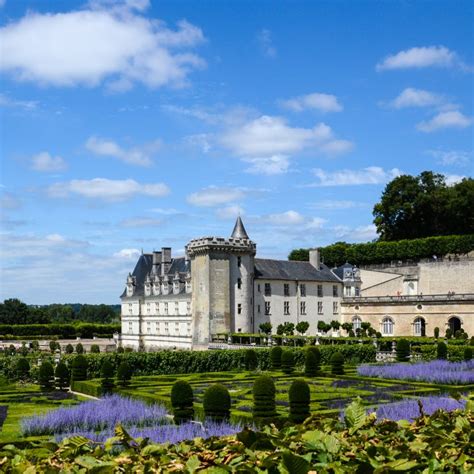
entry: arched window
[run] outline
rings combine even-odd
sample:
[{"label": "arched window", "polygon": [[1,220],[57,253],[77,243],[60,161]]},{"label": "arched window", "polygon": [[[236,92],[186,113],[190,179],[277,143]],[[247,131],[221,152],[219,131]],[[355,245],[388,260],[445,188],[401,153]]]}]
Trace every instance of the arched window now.
[{"label": "arched window", "polygon": [[448,321],[449,328],[451,329],[453,335],[459,330],[461,329],[461,321],[458,317],[454,316],[452,316]]},{"label": "arched window", "polygon": [[352,324],[354,333],[356,333],[357,329],[361,329],[361,324],[362,322],[360,317],[356,315],[352,319]]},{"label": "arched window", "polygon": [[394,322],[393,321],[390,317],[385,317],[382,321],[382,334],[385,335],[393,335]]},{"label": "arched window", "polygon": [[413,324],[414,330],[414,335],[423,337],[426,335],[425,326],[425,322],[424,318],[420,317],[417,317],[414,321],[414,326]]}]

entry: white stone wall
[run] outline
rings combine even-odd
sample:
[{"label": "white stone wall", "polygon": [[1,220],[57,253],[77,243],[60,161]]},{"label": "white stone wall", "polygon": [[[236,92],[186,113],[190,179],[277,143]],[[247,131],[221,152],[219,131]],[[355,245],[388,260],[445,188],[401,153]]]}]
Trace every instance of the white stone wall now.
[{"label": "white stone wall", "polygon": [[[307,321],[310,325],[308,334],[315,335],[317,331],[317,322],[322,321],[329,323],[333,320],[340,321],[340,307],[342,292],[342,283],[333,282],[297,282],[293,280],[267,280],[259,279],[254,281],[254,310],[255,320],[254,331],[258,332],[260,323],[270,322],[275,333],[278,325],[287,322],[297,323],[301,321]],[[298,284],[306,284],[306,297],[301,297]],[[265,315],[265,301],[271,302],[271,315]],[[265,283],[270,283],[272,292],[271,296],[265,296]],[[301,314],[301,301],[306,303],[306,314]],[[284,302],[289,302],[289,315],[284,313]],[[289,284],[289,296],[284,295],[284,284]],[[318,297],[318,285],[322,285],[323,292],[322,297]],[[333,286],[337,286],[338,296],[333,297]],[[318,303],[322,303],[322,313],[318,313]],[[335,312],[334,303],[338,304]]]},{"label": "white stone wall", "polygon": [[[253,309],[253,285],[254,259],[252,255],[238,254],[232,254],[229,259],[230,265],[230,299],[231,316],[233,320],[232,331],[246,333],[253,332],[253,324],[254,320]],[[240,267],[239,264],[239,256],[240,258]],[[239,278],[240,280],[240,289],[239,286]]]}]

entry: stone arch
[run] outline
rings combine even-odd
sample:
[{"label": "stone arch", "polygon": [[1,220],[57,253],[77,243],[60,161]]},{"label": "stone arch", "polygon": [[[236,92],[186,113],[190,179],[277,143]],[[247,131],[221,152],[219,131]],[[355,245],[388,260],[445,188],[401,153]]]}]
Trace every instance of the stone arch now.
[{"label": "stone arch", "polygon": [[453,335],[454,335],[456,331],[462,329],[462,322],[460,318],[456,316],[451,316],[448,320],[448,326],[451,330]]},{"label": "stone arch", "polygon": [[414,336],[419,336],[423,337],[426,336],[426,322],[424,318],[420,316],[417,316],[414,321],[413,324],[413,330]]}]

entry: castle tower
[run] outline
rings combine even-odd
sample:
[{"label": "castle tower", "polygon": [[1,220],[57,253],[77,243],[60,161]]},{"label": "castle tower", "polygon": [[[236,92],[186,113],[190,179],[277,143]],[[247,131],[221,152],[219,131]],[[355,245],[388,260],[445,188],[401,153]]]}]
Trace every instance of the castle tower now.
[{"label": "castle tower", "polygon": [[238,217],[231,238],[208,237],[192,240],[187,247],[187,252],[191,260],[191,274],[193,301],[193,346],[207,345],[212,335],[233,332],[253,332],[253,284],[254,258],[256,251],[256,244],[250,240],[240,217]]}]

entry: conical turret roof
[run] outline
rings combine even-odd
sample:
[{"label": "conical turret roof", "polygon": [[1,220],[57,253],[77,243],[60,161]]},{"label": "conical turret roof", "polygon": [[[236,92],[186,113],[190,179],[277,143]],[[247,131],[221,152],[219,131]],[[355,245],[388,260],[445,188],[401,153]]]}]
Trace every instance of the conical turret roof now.
[{"label": "conical turret roof", "polygon": [[245,229],[244,225],[240,216],[238,216],[232,233],[231,238],[236,238],[249,239],[249,237]]}]

